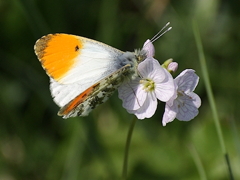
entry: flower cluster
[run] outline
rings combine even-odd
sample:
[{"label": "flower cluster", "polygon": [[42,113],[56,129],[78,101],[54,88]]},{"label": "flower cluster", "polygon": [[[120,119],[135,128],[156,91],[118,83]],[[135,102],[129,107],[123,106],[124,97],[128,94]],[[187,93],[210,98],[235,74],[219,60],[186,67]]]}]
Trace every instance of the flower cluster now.
[{"label": "flower cluster", "polygon": [[163,127],[169,122],[173,121],[175,118],[181,121],[188,121],[194,118],[198,113],[198,109],[201,104],[201,100],[198,95],[193,92],[197,85],[199,80],[199,78],[192,69],[187,69],[182,72],[174,79],[170,73],[177,71],[178,64],[170,59],[168,60],[161,66],[157,60],[153,58],[155,50],[153,45],[151,41],[147,40],[144,45],[142,50],[146,52],[147,58],[143,62],[139,63],[138,68],[138,72],[140,76],[120,86],[118,90],[119,94],[119,98],[123,100],[123,107],[130,113],[136,115],[138,119],[142,119],[149,118],[153,116],[157,108],[158,100],[166,103],[165,110],[162,121]]}]

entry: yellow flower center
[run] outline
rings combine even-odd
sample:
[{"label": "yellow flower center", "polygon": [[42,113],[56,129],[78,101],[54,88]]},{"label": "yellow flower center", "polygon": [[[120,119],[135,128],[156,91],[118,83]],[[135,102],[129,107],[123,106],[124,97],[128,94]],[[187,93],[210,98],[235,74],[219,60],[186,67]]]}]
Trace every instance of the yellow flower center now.
[{"label": "yellow flower center", "polygon": [[142,79],[141,81],[140,79],[140,83],[143,85],[143,89],[148,92],[153,91],[154,91],[155,87],[155,82],[153,80],[149,79]]}]

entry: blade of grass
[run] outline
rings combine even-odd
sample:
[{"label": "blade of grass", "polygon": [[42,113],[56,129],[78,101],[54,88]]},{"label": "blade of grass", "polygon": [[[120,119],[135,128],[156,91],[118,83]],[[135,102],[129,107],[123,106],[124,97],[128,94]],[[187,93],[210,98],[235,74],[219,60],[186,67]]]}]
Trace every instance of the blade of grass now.
[{"label": "blade of grass", "polygon": [[195,163],[200,176],[200,179],[203,180],[207,180],[207,176],[206,175],[205,170],[202,163],[198,153],[194,145],[190,145],[189,148],[191,154]]},{"label": "blade of grass", "polygon": [[195,20],[194,19],[192,23],[193,29],[193,31],[195,39],[199,57],[203,78],[205,85],[209,101],[212,112],[215,125],[219,140],[223,155],[224,155],[225,159],[228,169],[229,175],[231,180],[235,180],[234,179],[232,171],[230,164],[230,160],[227,152],[226,149],[223,136],[222,130],[220,124],[219,118],[215,101],[212,90],[207,67],[204,53],[200,35],[198,26]]}]

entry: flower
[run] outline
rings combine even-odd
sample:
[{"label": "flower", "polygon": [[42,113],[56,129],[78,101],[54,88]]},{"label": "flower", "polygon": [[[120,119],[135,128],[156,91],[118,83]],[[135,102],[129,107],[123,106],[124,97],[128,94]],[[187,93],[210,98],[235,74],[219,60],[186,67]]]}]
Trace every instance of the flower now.
[{"label": "flower", "polygon": [[167,123],[172,121],[176,118],[181,121],[188,121],[192,119],[198,115],[198,108],[199,108],[201,104],[201,100],[199,96],[193,92],[198,84],[199,78],[195,73],[195,71],[191,69],[186,69],[175,78],[174,81],[177,88],[176,92],[177,96],[173,97],[168,101],[167,101],[165,106],[165,110],[162,121],[163,126],[166,126]]},{"label": "flower", "polygon": [[139,63],[138,68],[139,73],[142,78],[138,77],[122,85],[118,89],[119,97],[123,102],[123,107],[127,109],[128,112],[136,115],[138,119],[148,118],[152,117],[156,110],[157,106],[157,98],[161,101],[165,102],[169,101],[172,96],[173,96],[175,92],[175,88],[174,81],[172,77],[168,71],[159,64],[159,62],[152,57],[154,54],[154,47],[149,39],[144,44],[143,50],[145,50],[147,54],[147,58],[143,62]]}]

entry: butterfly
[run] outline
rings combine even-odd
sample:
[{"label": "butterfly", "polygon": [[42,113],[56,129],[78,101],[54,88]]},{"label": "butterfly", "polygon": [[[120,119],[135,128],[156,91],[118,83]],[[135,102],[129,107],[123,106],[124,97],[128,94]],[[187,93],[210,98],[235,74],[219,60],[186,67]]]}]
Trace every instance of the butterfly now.
[{"label": "butterfly", "polygon": [[[103,43],[83,37],[69,34],[58,33],[54,34],[49,34],[37,40],[34,47],[35,53],[41,63],[42,67],[50,78],[50,90],[54,101],[60,108],[58,115],[64,118],[79,116],[86,116],[95,108],[107,100],[120,85],[138,76],[139,76],[137,68],[139,63],[143,61],[146,57],[146,52],[143,50],[136,50],[133,52],[124,52]],[[158,38],[171,28],[169,28],[159,36],[159,32],[152,42]],[[168,22],[164,27],[160,32],[169,24]]]}]

